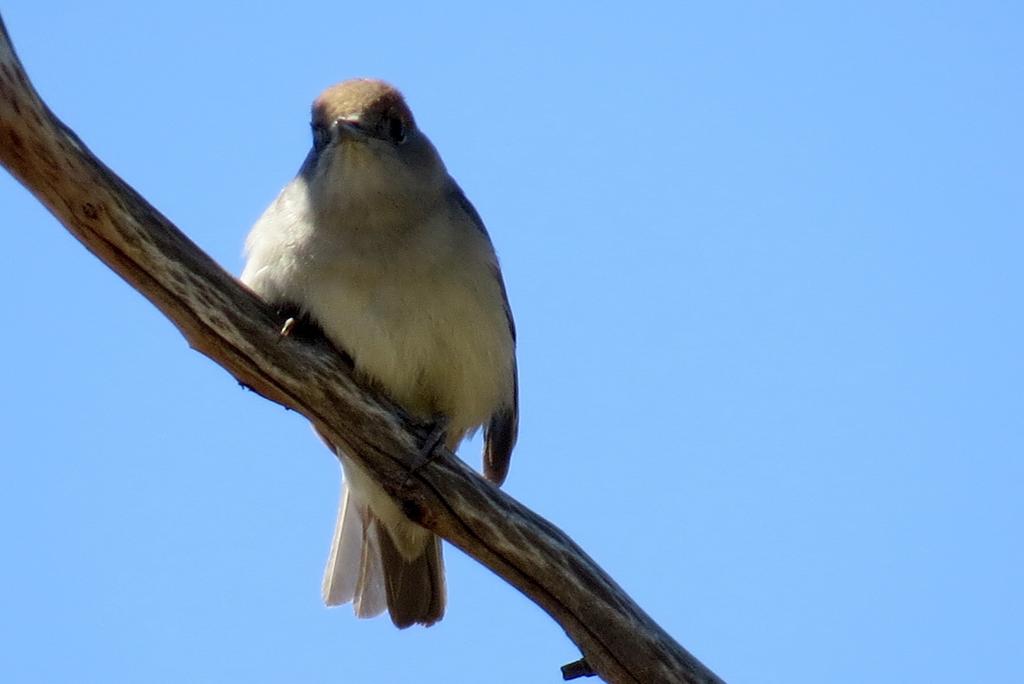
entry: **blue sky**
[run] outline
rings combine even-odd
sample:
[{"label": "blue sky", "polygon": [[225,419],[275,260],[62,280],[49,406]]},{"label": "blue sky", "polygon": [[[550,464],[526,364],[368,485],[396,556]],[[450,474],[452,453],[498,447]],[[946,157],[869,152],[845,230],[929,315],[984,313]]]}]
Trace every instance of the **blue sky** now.
[{"label": "blue sky", "polygon": [[[1024,681],[1023,427],[1024,55],[1021,8],[1011,3],[599,3],[551,5],[284,3],[257,11],[247,4],[94,2],[54,7],[15,0],[2,13],[29,74],[50,105],[100,157],[235,274],[248,228],[301,163],[309,144],[308,105],[322,88],[350,76],[378,76],[397,84],[487,224],[500,254],[520,334],[522,430],[506,490],[569,532],[675,637],[729,682]],[[190,349],[156,310],[83,249],[15,181],[0,173],[5,249],[0,285],[8,294],[2,408],[0,672],[11,682],[550,682],[578,653],[547,615],[460,552],[447,548],[450,605],[442,624],[403,631],[320,605],[319,584],[336,508],[337,465],[299,417],[240,389],[224,371]],[[478,465],[477,441],[461,452]]]}]

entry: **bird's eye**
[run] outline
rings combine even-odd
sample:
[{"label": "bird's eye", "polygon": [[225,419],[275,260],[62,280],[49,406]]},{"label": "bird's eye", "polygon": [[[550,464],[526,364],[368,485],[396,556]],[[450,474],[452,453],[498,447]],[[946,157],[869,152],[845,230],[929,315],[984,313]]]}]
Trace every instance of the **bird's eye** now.
[{"label": "bird's eye", "polygon": [[317,152],[321,151],[327,144],[329,142],[330,136],[329,130],[325,127],[319,124],[312,124],[313,147]]},{"label": "bird's eye", "polygon": [[387,116],[382,123],[382,131],[387,138],[393,143],[398,144],[405,142],[406,138],[406,128],[404,123],[400,117],[396,116]]}]

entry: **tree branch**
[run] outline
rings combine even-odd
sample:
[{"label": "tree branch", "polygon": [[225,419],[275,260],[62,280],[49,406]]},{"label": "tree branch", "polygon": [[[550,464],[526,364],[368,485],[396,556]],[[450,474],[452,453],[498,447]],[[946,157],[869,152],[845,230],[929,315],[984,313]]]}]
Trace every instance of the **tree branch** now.
[{"label": "tree branch", "polygon": [[401,504],[406,513],[491,569],[534,601],[562,626],[584,655],[565,675],[580,676],[595,673],[612,683],[715,682],[721,681],[658,626],[563,532],[491,485],[447,451],[408,479],[408,469],[427,430],[395,405],[356,383],[346,362],[327,343],[280,336],[276,313],[230,276],[88,150],[75,134],[52,114],[30,84],[0,18],[0,162],[53,213],[82,244],[158,307],[184,335],[190,345],[266,398],[297,411],[362,464]]}]

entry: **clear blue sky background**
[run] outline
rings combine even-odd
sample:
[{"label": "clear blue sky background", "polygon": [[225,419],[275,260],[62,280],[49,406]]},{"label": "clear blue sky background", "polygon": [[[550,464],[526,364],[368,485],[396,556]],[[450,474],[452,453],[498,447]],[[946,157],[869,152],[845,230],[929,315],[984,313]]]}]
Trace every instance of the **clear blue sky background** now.
[{"label": "clear blue sky background", "polygon": [[[522,433],[506,490],[569,532],[674,636],[729,682],[1023,682],[1024,294],[1024,10],[1009,2],[551,4],[280,3],[257,11],[248,3],[34,3],[4,2],[3,16],[32,79],[52,107],[94,151],[235,274],[248,227],[296,171],[309,146],[308,105],[323,87],[349,76],[378,75],[397,84],[484,218],[498,247],[520,331]],[[6,293],[0,474],[0,679],[11,682],[553,682],[578,652],[545,613],[449,546],[450,611],[436,628],[395,631],[386,618],[366,622],[320,605],[319,584],[336,508],[337,465],[299,417],[244,391],[221,369],[193,351],[155,309],[89,254],[17,183],[0,173],[3,249],[0,287]],[[478,442],[462,450],[477,465]]]}]

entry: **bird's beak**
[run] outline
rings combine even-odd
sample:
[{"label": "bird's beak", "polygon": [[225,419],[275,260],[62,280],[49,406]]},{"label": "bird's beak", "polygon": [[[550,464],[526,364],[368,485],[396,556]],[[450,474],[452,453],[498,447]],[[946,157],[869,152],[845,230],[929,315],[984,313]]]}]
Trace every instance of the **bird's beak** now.
[{"label": "bird's beak", "polygon": [[337,142],[345,140],[361,140],[365,138],[366,134],[363,130],[358,120],[339,118],[332,125],[332,138]]}]

